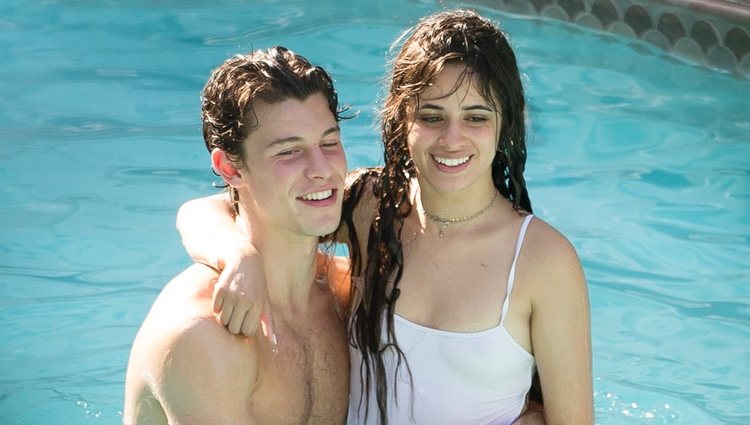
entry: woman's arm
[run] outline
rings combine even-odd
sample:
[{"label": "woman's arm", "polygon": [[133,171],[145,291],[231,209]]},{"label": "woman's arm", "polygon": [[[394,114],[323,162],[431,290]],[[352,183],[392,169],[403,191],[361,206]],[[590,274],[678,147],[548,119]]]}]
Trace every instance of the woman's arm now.
[{"label": "woman's arm", "polygon": [[[214,309],[223,325],[233,334],[241,333],[247,336],[254,335],[259,321],[265,334],[274,344],[273,321],[271,315],[260,256],[249,241],[249,235],[245,235],[236,225],[234,209],[227,193],[189,200],[179,208],[176,225],[188,254],[197,262],[205,264],[220,271],[220,277],[216,284],[213,297]],[[377,211],[377,200],[373,194],[373,186],[381,170],[375,168],[353,170],[347,177],[347,186],[342,214],[343,223],[334,235],[335,242],[348,244],[352,253],[354,244],[358,246],[357,272],[366,261],[365,248],[369,227]]]},{"label": "woman's arm", "polygon": [[260,256],[243,232],[236,226],[234,210],[227,192],[188,201],[178,211],[176,225],[188,254],[197,262],[203,263],[222,272],[215,286],[213,296],[213,307],[223,325],[233,334],[241,333],[247,336],[254,335],[260,321],[265,336],[274,342],[273,323],[269,305],[262,264]]},{"label": "woman's arm", "polygon": [[534,243],[527,246],[533,254],[533,263],[526,268],[534,267],[530,282],[533,286],[532,299],[531,335],[533,350],[539,372],[544,400],[544,411],[547,424],[552,425],[566,424],[575,425],[593,425],[593,391],[591,364],[590,318],[588,293],[584,274],[579,259],[572,245],[559,233],[544,223],[538,222]]},{"label": "woman's arm", "polygon": [[184,246],[191,258],[197,262],[205,264],[216,269],[222,270],[225,257],[232,254],[227,246],[227,241],[247,240],[235,223],[235,214],[227,192],[188,201],[179,208],[176,220],[176,226]]}]

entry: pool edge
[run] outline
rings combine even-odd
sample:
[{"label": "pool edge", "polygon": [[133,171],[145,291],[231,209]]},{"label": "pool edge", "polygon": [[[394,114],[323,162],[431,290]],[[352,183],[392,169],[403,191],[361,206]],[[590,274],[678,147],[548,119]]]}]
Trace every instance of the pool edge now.
[{"label": "pool edge", "polygon": [[516,14],[542,17],[564,21],[596,30],[633,38],[656,47],[676,57],[716,70],[730,73],[738,77],[750,78],[750,1],[746,0],[483,0],[475,3]]}]

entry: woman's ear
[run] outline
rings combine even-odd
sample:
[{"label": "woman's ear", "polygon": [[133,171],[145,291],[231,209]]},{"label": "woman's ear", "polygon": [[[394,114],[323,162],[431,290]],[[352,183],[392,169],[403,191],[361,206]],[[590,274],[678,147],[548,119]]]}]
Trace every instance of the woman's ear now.
[{"label": "woman's ear", "polygon": [[211,152],[211,156],[212,166],[215,172],[220,175],[227,184],[236,188],[244,185],[240,171],[235,164],[227,155],[225,151],[215,147]]}]

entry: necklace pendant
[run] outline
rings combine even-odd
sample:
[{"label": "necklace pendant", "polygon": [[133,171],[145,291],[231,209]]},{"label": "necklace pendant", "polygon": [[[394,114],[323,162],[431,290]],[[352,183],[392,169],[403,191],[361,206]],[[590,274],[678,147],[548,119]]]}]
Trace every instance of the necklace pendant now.
[{"label": "necklace pendant", "polygon": [[425,210],[424,212],[427,218],[431,220],[437,224],[439,228],[439,237],[442,238],[445,236],[445,230],[451,225],[455,223],[466,223],[471,221],[483,214],[493,206],[500,195],[495,191],[495,195],[491,202],[481,209],[473,214],[457,218],[446,219],[429,213]]}]

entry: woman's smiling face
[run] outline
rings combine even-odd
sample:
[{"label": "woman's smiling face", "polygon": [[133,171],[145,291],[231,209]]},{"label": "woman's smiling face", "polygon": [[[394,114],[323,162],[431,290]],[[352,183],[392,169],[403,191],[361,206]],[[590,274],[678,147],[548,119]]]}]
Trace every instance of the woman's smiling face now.
[{"label": "woman's smiling face", "polygon": [[493,103],[483,97],[477,89],[475,79],[465,66],[451,64],[444,68],[429,87],[419,95],[418,102],[411,115],[411,126],[407,139],[410,152],[416,168],[420,186],[427,193],[483,190],[492,183],[491,166],[496,153],[500,126],[500,112],[495,110]]}]

